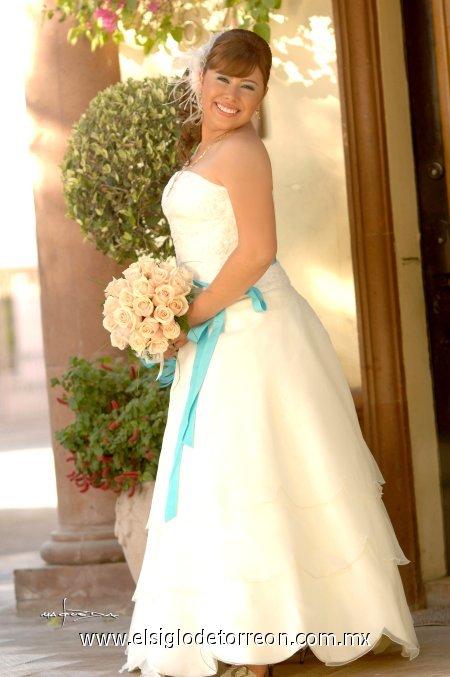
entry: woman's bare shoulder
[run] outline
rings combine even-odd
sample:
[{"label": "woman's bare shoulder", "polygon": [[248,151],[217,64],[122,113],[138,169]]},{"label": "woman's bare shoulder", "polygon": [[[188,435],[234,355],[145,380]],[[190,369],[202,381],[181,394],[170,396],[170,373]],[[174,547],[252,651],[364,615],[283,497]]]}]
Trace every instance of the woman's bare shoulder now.
[{"label": "woman's bare shoulder", "polygon": [[272,171],[270,159],[268,152],[262,140],[257,134],[241,133],[236,133],[229,136],[221,145],[220,151],[216,154],[215,172],[220,180],[224,185],[228,185],[231,181],[236,182],[244,179],[247,175],[252,177],[252,180],[258,180],[272,184]]}]

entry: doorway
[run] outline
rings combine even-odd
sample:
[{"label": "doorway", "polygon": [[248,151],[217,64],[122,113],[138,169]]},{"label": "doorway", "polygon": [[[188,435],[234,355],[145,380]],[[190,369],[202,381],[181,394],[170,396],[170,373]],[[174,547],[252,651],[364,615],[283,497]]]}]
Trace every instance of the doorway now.
[{"label": "doorway", "polygon": [[450,234],[448,204],[445,174],[450,168],[445,167],[434,37],[432,3],[427,0],[402,0],[402,9],[412,126],[421,238],[421,250],[427,312],[427,318],[437,426],[438,431],[445,534],[447,572],[450,568]]}]

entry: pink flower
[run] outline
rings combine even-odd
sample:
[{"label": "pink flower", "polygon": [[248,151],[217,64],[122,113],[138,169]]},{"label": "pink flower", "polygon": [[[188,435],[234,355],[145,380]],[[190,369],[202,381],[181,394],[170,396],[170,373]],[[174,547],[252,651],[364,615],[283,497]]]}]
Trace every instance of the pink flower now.
[{"label": "pink flower", "polygon": [[161,3],[159,2],[148,2],[147,5],[147,10],[151,12],[156,12],[159,8]]},{"label": "pink flower", "polygon": [[111,33],[115,31],[117,27],[117,14],[112,11],[107,9],[97,8],[94,13],[93,18],[98,19],[101,21],[102,26],[107,32]]}]

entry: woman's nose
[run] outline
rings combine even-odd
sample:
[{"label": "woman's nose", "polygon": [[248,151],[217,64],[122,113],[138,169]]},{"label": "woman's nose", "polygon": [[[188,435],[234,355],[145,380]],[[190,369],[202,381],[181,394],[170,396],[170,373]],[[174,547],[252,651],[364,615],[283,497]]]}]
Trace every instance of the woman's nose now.
[{"label": "woman's nose", "polygon": [[234,84],[230,84],[226,89],[225,94],[225,98],[229,100],[231,102],[229,103],[236,102],[237,102],[239,98],[239,86],[238,84],[232,85]]}]

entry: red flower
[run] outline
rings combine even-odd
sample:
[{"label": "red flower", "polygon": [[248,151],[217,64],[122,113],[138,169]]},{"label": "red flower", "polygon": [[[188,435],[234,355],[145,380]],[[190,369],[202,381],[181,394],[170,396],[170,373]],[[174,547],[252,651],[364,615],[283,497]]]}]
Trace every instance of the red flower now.
[{"label": "red flower", "polygon": [[117,14],[112,11],[107,9],[97,8],[94,13],[93,16],[94,19],[99,19],[104,30],[110,33],[112,33],[116,30],[117,26]]},{"label": "red flower", "polygon": [[140,431],[138,430],[140,429],[135,429],[135,430],[132,436],[128,439],[128,443],[132,444],[133,443],[138,439]]},{"label": "red flower", "polygon": [[119,406],[117,402],[113,399],[111,402],[112,405],[115,410],[119,410]]},{"label": "red flower", "polygon": [[114,431],[116,428],[120,426],[120,420],[115,420],[117,421],[114,421],[108,426],[109,430]]},{"label": "red flower", "polygon": [[100,366],[102,369],[110,371],[113,371],[113,369],[107,365],[103,363],[101,363]]}]

